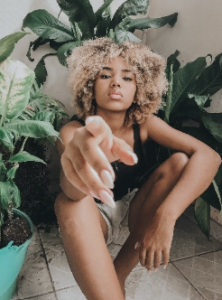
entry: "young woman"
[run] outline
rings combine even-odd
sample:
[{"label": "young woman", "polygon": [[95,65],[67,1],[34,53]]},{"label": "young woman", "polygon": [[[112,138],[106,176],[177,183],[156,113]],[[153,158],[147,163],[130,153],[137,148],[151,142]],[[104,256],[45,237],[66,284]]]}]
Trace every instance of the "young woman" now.
[{"label": "young woman", "polygon": [[[138,262],[148,270],[157,270],[162,263],[165,269],[168,263],[175,222],[183,212],[211,183],[221,162],[220,156],[202,142],[171,127],[155,115],[161,103],[161,96],[166,90],[167,84],[164,71],[165,67],[165,59],[151,51],[146,45],[125,42],[118,45],[106,37],[95,40],[88,41],[82,46],[74,49],[69,61],[70,75],[69,83],[73,92],[73,100],[76,116],[74,120],[64,126],[61,131],[61,140],[58,144],[62,167],[61,180],[62,193],[57,198],[55,208],[68,261],[75,278],[88,300],[125,300],[124,285],[126,278]],[[142,149],[143,144],[149,139],[174,150],[174,154],[159,166],[152,168],[152,160],[147,167]],[[105,245],[111,243],[118,234],[123,221],[128,224],[130,233],[124,245],[113,262]],[[148,174],[142,182],[138,180],[150,167],[153,171]]]}]

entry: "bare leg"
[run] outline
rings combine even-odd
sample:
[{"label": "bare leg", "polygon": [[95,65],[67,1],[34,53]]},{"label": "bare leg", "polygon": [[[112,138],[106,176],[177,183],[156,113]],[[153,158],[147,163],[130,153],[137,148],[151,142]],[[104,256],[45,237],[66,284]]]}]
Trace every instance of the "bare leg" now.
[{"label": "bare leg", "polygon": [[114,263],[117,274],[122,289],[123,291],[126,278],[139,261],[138,250],[134,250],[135,243],[137,242],[138,232],[143,231],[141,220],[141,217],[146,219],[153,214],[169,193],[179,179],[188,160],[187,156],[182,153],[177,153],[173,155],[158,168],[148,179],[138,192],[130,205],[129,216],[129,228],[131,233],[115,259]]},{"label": "bare leg", "polygon": [[71,270],[82,291],[88,300],[125,300],[115,270],[114,266],[106,245],[104,236],[107,237],[107,226],[100,213],[93,198],[88,196],[77,202],[68,199],[64,194],[60,194],[56,201],[55,208],[60,228],[65,251],[70,265]]}]

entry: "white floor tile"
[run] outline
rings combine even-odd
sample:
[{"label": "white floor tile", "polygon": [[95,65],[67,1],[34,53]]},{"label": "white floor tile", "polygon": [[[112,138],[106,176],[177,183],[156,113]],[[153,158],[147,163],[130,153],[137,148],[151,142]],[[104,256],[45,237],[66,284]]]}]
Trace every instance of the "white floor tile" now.
[{"label": "white floor tile", "polygon": [[41,247],[40,240],[37,234],[35,233],[32,241],[29,247],[25,263],[19,275],[18,282],[18,289],[17,293],[19,299],[23,299],[48,293],[53,291],[51,280],[47,267],[42,249]]}]

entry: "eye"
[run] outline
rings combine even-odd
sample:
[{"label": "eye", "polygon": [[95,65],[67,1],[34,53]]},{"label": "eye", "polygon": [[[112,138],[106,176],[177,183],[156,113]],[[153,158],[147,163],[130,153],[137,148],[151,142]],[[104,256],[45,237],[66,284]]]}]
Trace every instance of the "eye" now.
[{"label": "eye", "polygon": [[102,79],[107,79],[111,77],[110,75],[106,74],[101,74],[100,77]]},{"label": "eye", "polygon": [[124,77],[122,78],[126,81],[131,81],[134,80],[130,77]]}]

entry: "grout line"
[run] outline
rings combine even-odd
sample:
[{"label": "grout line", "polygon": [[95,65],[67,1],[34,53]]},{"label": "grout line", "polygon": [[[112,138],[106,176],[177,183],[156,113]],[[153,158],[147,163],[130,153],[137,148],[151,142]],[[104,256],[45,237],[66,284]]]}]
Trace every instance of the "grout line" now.
[{"label": "grout line", "polygon": [[56,300],[58,300],[55,288],[53,282],[52,276],[50,270],[49,265],[45,251],[41,237],[41,236],[37,228],[36,230],[40,240],[40,244],[43,252],[43,256],[45,260],[46,264],[49,274],[52,286],[52,287]]},{"label": "grout line", "polygon": [[24,298],[17,298],[14,300],[26,300],[31,299],[29,300],[34,299],[37,297],[40,297],[50,295],[54,295],[55,296],[57,295],[53,292],[48,292],[50,293],[45,293],[33,296]]},{"label": "grout line", "polygon": [[218,252],[222,251],[222,249],[215,249],[217,250],[213,250],[200,253],[193,255],[180,258],[174,259],[173,260],[171,259],[170,258],[170,262],[175,263],[173,262],[177,262],[183,260],[190,259],[196,257],[202,256],[208,254],[216,252]]},{"label": "grout line", "polygon": [[193,282],[190,282],[188,278],[184,275],[180,269],[172,262],[173,265],[185,279],[194,289],[204,300],[208,300],[208,299],[204,297],[201,293],[192,283]]}]

